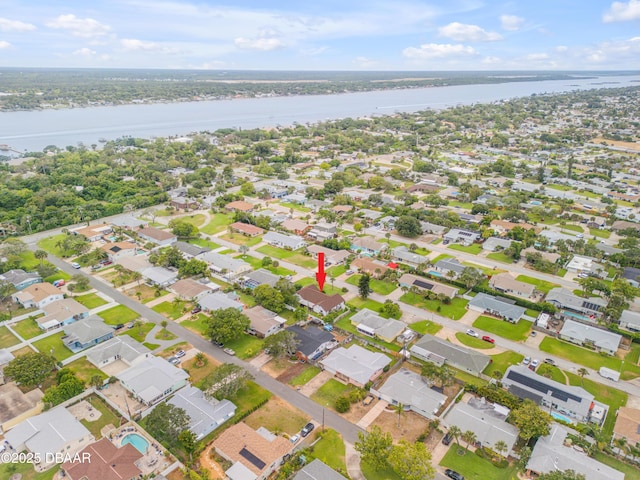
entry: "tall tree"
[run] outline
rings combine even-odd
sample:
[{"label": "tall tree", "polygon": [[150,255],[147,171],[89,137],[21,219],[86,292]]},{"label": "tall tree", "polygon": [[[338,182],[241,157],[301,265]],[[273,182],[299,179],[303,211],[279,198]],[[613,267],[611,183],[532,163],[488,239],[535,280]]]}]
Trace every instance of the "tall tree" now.
[{"label": "tall tree", "polygon": [[552,419],[548,413],[540,409],[535,403],[530,400],[526,399],[519,408],[512,410],[510,415],[512,423],[520,429],[520,436],[523,440],[528,441],[532,438],[548,435],[550,431],[550,427]]},{"label": "tall tree", "polygon": [[476,433],[471,430],[467,430],[463,432],[461,438],[465,441],[467,445],[466,444],[465,450],[468,451],[468,449],[471,445],[476,443],[477,439]]},{"label": "tall tree", "polygon": [[40,260],[40,265],[43,265],[44,260],[47,258],[48,254],[45,250],[39,249],[34,252],[34,257],[39,260]]},{"label": "tall tree", "polygon": [[475,268],[471,267],[465,267],[459,275],[458,280],[464,284],[467,289],[470,289],[480,284],[486,278],[484,274]]},{"label": "tall tree", "polygon": [[281,330],[280,332],[268,336],[265,340],[263,346],[269,353],[272,357],[276,358],[293,354],[296,352],[299,341],[294,333],[287,330]]},{"label": "tall tree", "polygon": [[206,335],[213,341],[224,343],[233,340],[239,337],[246,331],[250,324],[249,318],[237,309],[232,308],[221,309],[213,311],[207,321]]},{"label": "tall tree", "polygon": [[460,447],[459,440],[462,434],[461,430],[458,426],[454,425],[453,425],[449,427],[448,433],[455,441],[458,446],[458,448]]},{"label": "tall tree", "polygon": [[36,352],[30,352],[19,356],[10,361],[4,368],[4,375],[10,378],[19,384],[27,388],[34,387],[42,383],[45,378],[49,376],[55,367],[56,363],[55,358],[48,354]]},{"label": "tall tree", "polygon": [[379,426],[375,425],[370,432],[362,432],[358,433],[359,440],[354,445],[355,450],[360,453],[362,461],[374,468],[376,470],[380,470],[386,468],[388,464],[387,460],[391,451],[393,443],[391,435],[387,432],[383,432]]},{"label": "tall tree", "polygon": [[388,461],[389,464],[402,480],[426,480],[433,479],[435,475],[435,470],[431,462],[431,453],[427,448],[425,443],[421,442],[412,443],[401,439],[400,442],[392,448]]},{"label": "tall tree", "polygon": [[363,299],[367,299],[370,293],[370,276],[366,273],[361,276],[361,277],[358,282],[359,296]]},{"label": "tall tree", "polygon": [[584,386],[584,377],[589,375],[589,372],[586,368],[582,367],[577,370],[577,374],[581,377],[581,385]]},{"label": "tall tree", "polygon": [[202,382],[202,389],[208,397],[212,397],[219,400],[223,399],[227,399],[231,400],[235,399],[239,391],[245,387],[248,381],[253,380],[251,374],[241,367],[233,364],[223,364],[218,367],[211,373],[204,378]]},{"label": "tall tree", "polygon": [[149,433],[160,441],[172,445],[177,444],[180,433],[188,428],[190,419],[185,410],[163,402],[158,404],[146,418],[147,429]]}]

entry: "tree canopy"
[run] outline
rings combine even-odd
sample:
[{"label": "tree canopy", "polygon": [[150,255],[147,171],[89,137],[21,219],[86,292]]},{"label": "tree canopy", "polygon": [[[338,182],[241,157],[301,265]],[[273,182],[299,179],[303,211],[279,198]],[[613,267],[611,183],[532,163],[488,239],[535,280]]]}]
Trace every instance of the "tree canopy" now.
[{"label": "tree canopy", "polygon": [[235,308],[227,308],[213,311],[207,321],[207,328],[206,332],[208,337],[213,341],[224,343],[235,339],[242,335],[248,328],[250,324],[249,318],[241,312]]},{"label": "tree canopy", "polygon": [[43,380],[49,376],[55,367],[56,363],[55,358],[50,355],[38,352],[30,352],[19,356],[9,362],[4,369],[4,375],[12,379],[17,383],[26,387],[34,387],[42,383]]}]

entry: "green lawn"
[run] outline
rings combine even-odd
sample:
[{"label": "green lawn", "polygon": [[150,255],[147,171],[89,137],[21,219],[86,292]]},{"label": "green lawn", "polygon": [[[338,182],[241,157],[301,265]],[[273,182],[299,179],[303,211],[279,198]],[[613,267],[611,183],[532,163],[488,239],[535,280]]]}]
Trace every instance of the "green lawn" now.
[{"label": "green lawn", "polygon": [[339,276],[345,273],[347,269],[345,265],[343,263],[342,265],[338,265],[327,269],[328,278],[332,275],[337,278]]},{"label": "green lawn", "polygon": [[543,363],[537,368],[536,373],[540,375],[566,385],[567,379],[564,374],[562,370],[555,366],[550,365],[545,363]]},{"label": "green lawn", "polygon": [[375,312],[379,312],[381,307],[382,307],[382,303],[376,301],[371,299],[363,299],[359,297],[355,297],[347,302],[347,305],[351,306],[357,309],[367,308]]},{"label": "green lawn", "polygon": [[142,344],[150,350],[153,351],[159,347],[160,347],[160,344],[158,344],[147,342],[142,342]]},{"label": "green lawn", "polygon": [[66,234],[62,233],[51,237],[44,238],[37,242],[37,245],[42,249],[46,251],[50,254],[60,257],[70,256],[73,253],[69,252],[64,252],[58,247],[56,245],[59,241],[65,238]]},{"label": "green lawn", "polygon": [[[379,294],[384,295],[388,295],[395,290],[397,287],[396,283],[370,278],[370,289]],[[352,285],[357,286],[359,285],[360,278],[362,278],[362,275],[357,274],[349,277],[346,282]]]},{"label": "green lawn", "polygon": [[54,476],[60,469],[56,467],[53,467],[42,473],[37,473],[33,467],[32,463],[19,463],[0,463],[0,478],[5,479],[9,479],[16,474],[21,474],[21,480],[52,480]]},{"label": "green lawn", "polygon": [[[453,441],[447,452],[440,462],[440,465],[450,468],[462,474],[466,480],[510,480],[518,478],[515,467],[510,467],[503,469],[498,468],[489,461],[480,457],[474,453],[470,451],[462,455],[458,455],[458,446]],[[464,445],[463,441],[460,445]]]},{"label": "green lawn", "polygon": [[227,229],[227,226],[233,223],[233,216],[234,215],[230,214],[219,213],[214,215],[211,221],[205,226],[200,228],[201,232],[209,235],[213,235],[221,232]]},{"label": "green lawn", "polygon": [[427,320],[423,320],[409,325],[409,328],[421,334],[428,334],[435,335],[438,331],[442,329],[442,325]]},{"label": "green lawn", "polygon": [[195,320],[188,319],[181,322],[180,321],[180,325],[198,333],[200,335],[204,337],[207,329],[207,321],[208,317],[203,314],[198,314]]},{"label": "green lawn", "polygon": [[569,380],[570,385],[581,386],[590,393],[594,395],[595,399],[610,406],[610,408],[603,426],[603,431],[607,436],[611,437],[616,418],[616,413],[619,407],[626,405],[628,398],[628,394],[617,389],[605,386],[587,378],[581,379],[579,376],[569,372],[565,372]]},{"label": "green lawn", "polygon": [[345,459],[345,446],[342,438],[340,434],[334,430],[327,429],[319,433],[320,440],[314,444],[311,456],[320,460],[343,475],[347,474]]},{"label": "green lawn", "polygon": [[634,480],[639,477],[638,468],[632,466],[606,454],[602,452],[598,451],[593,455],[595,459],[611,467],[624,473],[625,475],[625,480]]},{"label": "green lawn", "polygon": [[65,365],[65,368],[69,368],[75,373],[77,377],[88,385],[92,377],[96,375],[100,376],[103,380],[109,377],[101,371],[88,361],[85,356],[78,359]]},{"label": "green lawn", "polygon": [[62,339],[64,332],[59,332],[37,341],[32,344],[34,346],[42,353],[48,354],[52,353],[56,360],[61,361],[73,355],[73,352],[70,350],[63,344]]},{"label": "green lawn", "polygon": [[564,191],[568,191],[572,190],[572,188],[568,186],[564,185],[552,184],[548,184],[547,187],[555,190]]},{"label": "green lawn", "polygon": [[402,480],[390,467],[383,469],[377,469],[362,461],[360,465],[363,474],[367,480]]},{"label": "green lawn", "polygon": [[600,238],[608,239],[610,237],[611,233],[610,231],[605,230],[601,230],[597,228],[590,228],[589,231],[590,234],[595,237]]},{"label": "green lawn", "polygon": [[503,374],[509,366],[514,365],[520,364],[523,360],[524,356],[515,352],[510,351],[506,351],[499,354],[491,355],[490,357],[492,361],[485,369],[483,373],[487,375],[492,376],[494,371],[499,370]]},{"label": "green lawn", "polygon": [[413,252],[419,255],[427,256],[431,251],[425,248],[419,247]]},{"label": "green lawn", "polygon": [[449,201],[448,205],[452,207],[459,207],[466,210],[471,210],[473,206],[473,204],[469,202],[463,202],[455,200],[451,201]]},{"label": "green lawn", "polygon": [[575,232],[580,233],[584,233],[584,231],[583,227],[579,225],[569,224],[565,224],[563,227],[561,224],[561,233],[562,231],[562,230],[566,230]]},{"label": "green lawn", "polygon": [[314,268],[318,262],[309,256],[306,256],[296,251],[285,250],[280,248],[269,245],[265,245],[255,250],[270,257],[286,261],[306,268]]},{"label": "green lawn", "polygon": [[291,270],[285,268],[281,266],[275,267],[271,265],[264,267],[262,265],[262,260],[252,256],[248,255],[236,255],[234,258],[242,260],[250,264],[253,268],[255,270],[262,268],[267,270],[276,275],[282,276],[293,275],[296,273]]},{"label": "green lawn", "polygon": [[311,211],[311,209],[298,204],[287,202],[280,202],[280,205],[287,208],[296,210],[302,212],[307,213]]},{"label": "green lawn", "polygon": [[57,280],[63,279],[63,280],[67,281],[71,280],[71,275],[70,275],[65,272],[61,271],[57,271],[55,274],[48,276],[43,279],[43,281],[48,283],[52,283]]},{"label": "green lawn", "polygon": [[154,328],[155,324],[151,322],[143,323],[139,326],[134,326],[133,328],[127,329],[121,335],[127,335],[131,337],[142,344],[145,341],[146,337],[150,331]]},{"label": "green lawn", "polygon": [[220,247],[220,245],[204,238],[193,238],[195,239],[190,239],[186,242],[188,243],[199,246],[208,248],[212,250],[214,250]]},{"label": "green lawn", "polygon": [[263,348],[264,340],[252,335],[244,334],[242,336],[232,341],[225,343],[225,347],[228,347],[234,350],[239,358],[244,360],[252,357],[258,354]]},{"label": "green lawn", "polygon": [[152,307],[152,311],[153,310],[160,314],[173,320],[175,320],[183,315],[188,312],[192,308],[190,303],[181,302],[177,304],[173,302],[164,301]]},{"label": "green lawn", "polygon": [[262,241],[262,236],[249,237],[236,232],[231,233],[227,233],[218,237],[222,239],[238,245],[244,245],[250,247],[254,246],[258,244]]},{"label": "green lawn", "polygon": [[258,405],[262,404],[270,399],[272,395],[269,391],[261,387],[253,381],[249,381],[244,388],[240,390],[236,396],[237,397],[231,400],[236,404],[237,408],[236,413],[228,423],[230,425],[236,423],[233,419],[241,418],[246,412],[255,410]]},{"label": "green lawn", "polygon": [[165,328],[161,328],[155,335],[154,339],[158,340],[169,341],[174,340],[178,337],[176,335],[170,332],[166,329]]},{"label": "green lawn", "polygon": [[462,344],[472,348],[481,349],[485,350],[494,348],[494,344],[485,341],[479,338],[473,337],[462,332],[457,332],[455,335],[456,337]]},{"label": "green lawn", "polygon": [[320,373],[321,369],[318,367],[310,365],[306,365],[305,369],[298,375],[290,380],[289,384],[293,386],[301,386],[307,383],[318,374]]},{"label": "green lawn", "polygon": [[[13,330],[17,333],[24,339],[30,339],[35,337],[44,333],[40,328],[38,324],[34,318],[29,318],[22,320],[12,326]],[[1,329],[6,327],[0,327]]]},{"label": "green lawn", "polygon": [[495,252],[487,255],[487,258],[495,260],[501,262],[511,264],[513,263],[513,258],[501,252]]},{"label": "green lawn", "polygon": [[194,227],[199,227],[203,225],[206,219],[205,215],[203,214],[191,214],[193,215],[184,216],[177,219],[176,220],[180,222],[186,223],[196,226]]},{"label": "green lawn", "polygon": [[101,312],[97,314],[104,320],[106,324],[113,325],[123,324],[128,322],[133,321],[139,318],[139,314],[136,312],[123,305],[118,305],[116,306]]},{"label": "green lawn", "polygon": [[449,305],[445,304],[437,300],[428,300],[419,295],[415,294],[411,292],[407,292],[400,297],[400,301],[414,306],[438,313],[443,316],[456,320],[460,319],[466,312],[466,306],[469,302],[465,299],[460,297],[455,297]]},{"label": "green lawn", "polygon": [[89,309],[92,309],[109,303],[101,297],[95,293],[92,293],[84,295],[78,296],[72,298]]},{"label": "green lawn", "polygon": [[479,316],[473,324],[473,327],[490,332],[505,338],[515,341],[523,341],[528,338],[532,323],[526,320],[520,320],[516,325],[506,321],[485,316]]},{"label": "green lawn", "polygon": [[5,326],[0,326],[0,348],[7,348],[20,343],[19,339],[9,331],[9,329]]},{"label": "green lawn", "polygon": [[92,395],[86,399],[96,410],[100,411],[101,415],[97,420],[90,422],[84,419],[80,421],[94,436],[97,440],[102,438],[101,431],[105,426],[110,424],[116,427],[120,425],[120,416],[115,412],[99,397]]},{"label": "green lawn", "polygon": [[435,265],[438,261],[443,260],[449,258],[456,258],[452,255],[451,255],[443,253],[439,255],[432,260],[431,259],[431,263]]},{"label": "green lawn", "polygon": [[312,399],[324,407],[329,407],[333,409],[335,400],[343,394],[353,389],[354,385],[346,385],[334,379],[330,379],[315,392],[311,396]]},{"label": "green lawn", "polygon": [[475,255],[479,254],[482,250],[482,248],[481,244],[474,244],[467,246],[457,244],[453,244],[448,246],[449,249],[468,253]]},{"label": "green lawn", "polygon": [[559,286],[558,284],[554,284],[543,280],[528,276],[524,275],[518,275],[515,279],[535,286],[537,290],[538,290],[546,294],[548,294],[550,290],[554,288]]}]

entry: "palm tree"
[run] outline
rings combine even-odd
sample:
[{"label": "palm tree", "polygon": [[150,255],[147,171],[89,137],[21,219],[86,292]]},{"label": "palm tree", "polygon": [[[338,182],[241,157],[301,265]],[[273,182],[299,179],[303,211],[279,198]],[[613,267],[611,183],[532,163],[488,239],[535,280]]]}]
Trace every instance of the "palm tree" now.
[{"label": "palm tree", "polygon": [[401,417],[404,411],[404,407],[403,403],[398,403],[398,405],[394,407],[394,408],[398,414],[398,428],[400,428],[400,423]]},{"label": "palm tree", "polygon": [[454,425],[453,425],[449,427],[448,433],[455,441],[458,446],[458,448],[460,447],[459,440],[462,434],[461,430],[458,426]]},{"label": "palm tree", "polygon": [[582,367],[577,370],[577,374],[581,377],[581,383],[583,387],[584,377],[588,375],[589,375],[589,371],[586,368]]},{"label": "palm tree", "polygon": [[500,440],[495,443],[494,448],[494,450],[499,454],[501,461],[504,457],[504,453],[508,451],[508,446],[506,442],[502,440]]},{"label": "palm tree", "polygon": [[462,434],[461,438],[466,442],[467,446],[465,447],[465,451],[468,451],[468,448],[472,445],[470,444],[475,444],[477,440],[476,434],[472,431],[468,430],[463,433]]},{"label": "palm tree", "polygon": [[196,353],[195,359],[196,365],[201,367],[207,364],[208,362],[208,360],[205,354],[201,352],[200,351],[197,355]]},{"label": "palm tree", "polygon": [[239,247],[239,251],[243,257],[248,253],[249,249],[246,245],[242,245]]},{"label": "palm tree", "polygon": [[48,255],[48,253],[47,252],[41,249],[39,249],[34,252],[34,257],[39,260],[40,260],[40,265],[42,266],[45,258],[46,259]]},{"label": "palm tree", "polygon": [[623,457],[625,457],[629,449],[626,438],[622,437],[618,437],[613,440],[613,444],[618,450],[617,455]]},{"label": "palm tree", "polygon": [[131,275],[131,279],[134,281],[136,281],[138,286],[140,286],[140,282],[143,277],[141,273],[137,271],[133,271]]}]

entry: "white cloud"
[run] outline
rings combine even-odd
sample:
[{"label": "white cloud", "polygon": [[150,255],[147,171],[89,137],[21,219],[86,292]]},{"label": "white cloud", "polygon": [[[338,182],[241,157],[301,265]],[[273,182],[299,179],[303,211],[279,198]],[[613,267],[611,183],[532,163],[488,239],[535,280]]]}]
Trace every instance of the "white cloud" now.
[{"label": "white cloud", "polygon": [[558,45],[560,46],[557,46],[553,49],[557,52],[565,52],[569,50],[569,47],[562,45]]},{"label": "white cloud", "polygon": [[56,29],[68,30],[72,35],[83,38],[89,38],[105,36],[111,31],[111,27],[101,23],[94,19],[90,18],[81,19],[72,14],[58,16],[56,19],[46,23],[48,27]]},{"label": "white cloud", "polygon": [[500,17],[501,25],[504,30],[511,31],[518,31],[524,22],[524,18],[513,15],[501,15]]},{"label": "white cloud", "polygon": [[465,41],[477,42],[484,41],[494,41],[501,40],[502,36],[495,32],[488,32],[477,25],[465,24],[454,22],[439,28],[438,32],[440,36],[450,38],[456,41],[464,42]]},{"label": "white cloud", "polygon": [[134,39],[126,38],[120,40],[120,44],[125,51],[136,51],[157,52],[167,54],[175,54],[180,52],[180,50],[176,48],[166,46],[155,42],[145,41],[138,39]]},{"label": "white cloud", "polygon": [[437,59],[442,58],[456,57],[476,55],[477,53],[472,47],[459,44],[439,44],[431,43],[429,44],[424,44],[419,47],[411,47],[405,48],[402,52],[403,56],[410,59],[421,60]]},{"label": "white cloud", "polygon": [[88,57],[92,57],[92,56],[96,55],[97,52],[88,48],[85,47],[77,50],[73,52],[73,55]]},{"label": "white cloud", "polygon": [[270,51],[286,47],[285,45],[280,39],[276,38],[256,38],[252,39],[241,37],[239,37],[234,40],[234,43],[238,48],[250,50],[266,51]]},{"label": "white cloud", "polygon": [[627,3],[623,2],[613,2],[610,8],[609,12],[605,13],[602,20],[607,23],[625,21],[640,20],[640,0],[629,0]]},{"label": "white cloud", "polygon": [[0,49],[6,49],[11,47],[12,46],[9,42],[5,41],[0,41]]},{"label": "white cloud", "polygon": [[379,66],[379,62],[368,58],[363,56],[360,56],[355,58],[354,62],[358,67],[363,68],[372,68],[378,66]]},{"label": "white cloud", "polygon": [[31,24],[16,20],[11,20],[4,18],[0,18],[0,31],[7,32],[24,32],[36,30],[36,26]]}]

